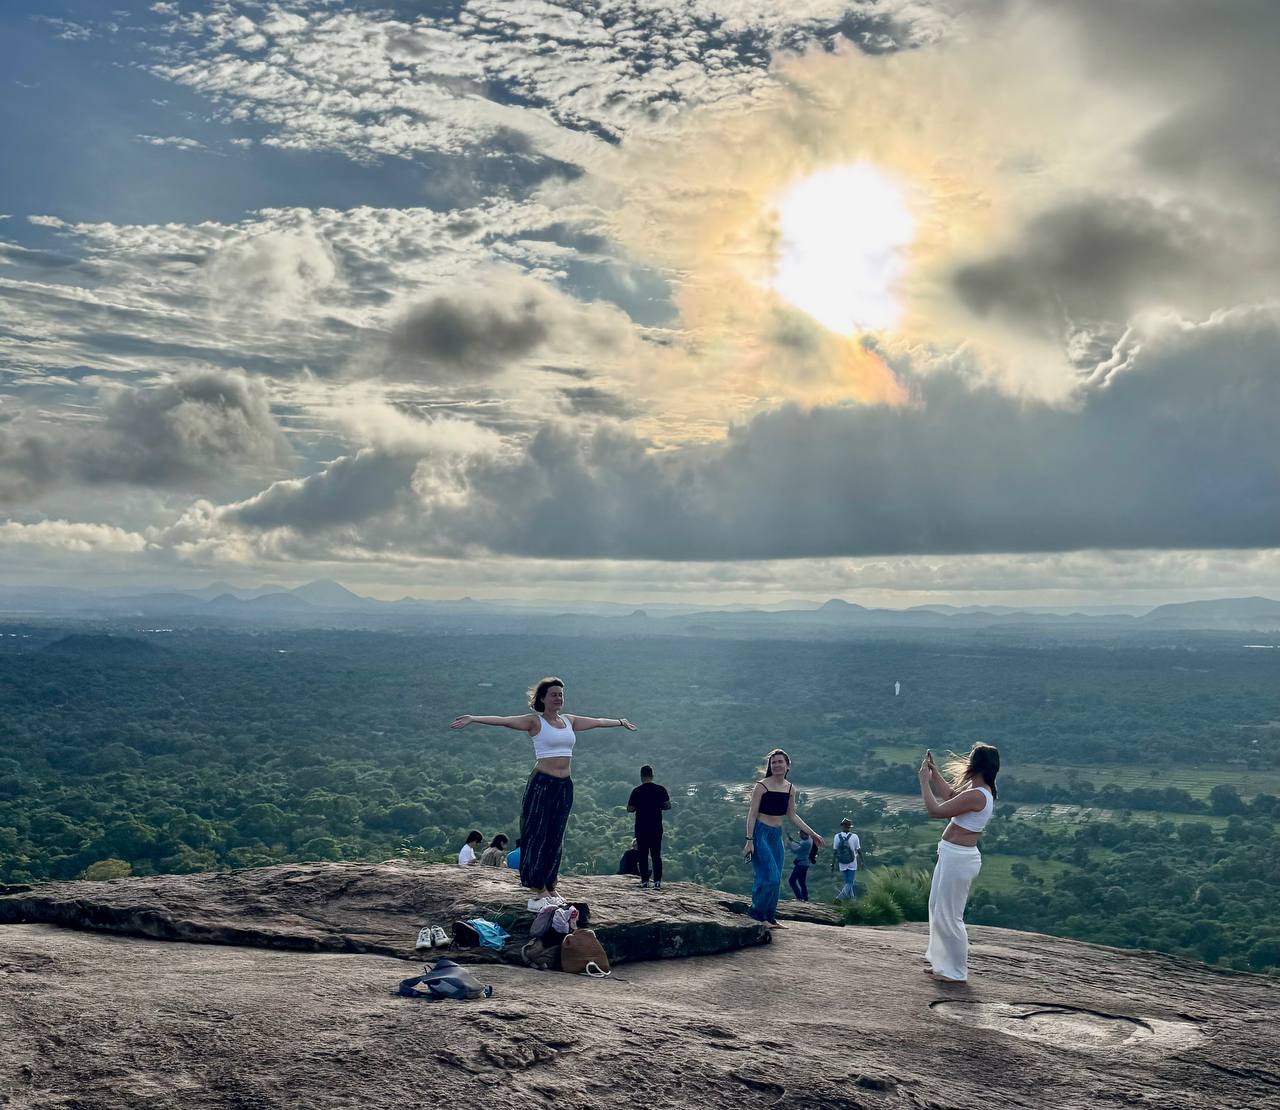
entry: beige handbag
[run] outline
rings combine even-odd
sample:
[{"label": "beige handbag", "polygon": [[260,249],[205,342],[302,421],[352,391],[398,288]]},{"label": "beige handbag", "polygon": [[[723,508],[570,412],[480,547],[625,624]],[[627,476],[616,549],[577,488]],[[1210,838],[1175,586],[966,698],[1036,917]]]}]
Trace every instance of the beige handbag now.
[{"label": "beige handbag", "polygon": [[606,952],[592,929],[578,929],[565,936],[560,948],[560,970],[574,974],[584,973],[594,977],[603,977],[610,974],[610,965]]}]

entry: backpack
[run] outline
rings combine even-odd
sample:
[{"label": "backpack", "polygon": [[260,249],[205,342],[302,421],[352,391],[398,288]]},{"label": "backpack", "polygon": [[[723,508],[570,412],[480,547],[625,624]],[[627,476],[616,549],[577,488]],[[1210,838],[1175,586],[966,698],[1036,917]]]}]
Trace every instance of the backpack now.
[{"label": "backpack", "polygon": [[468,970],[447,959],[439,959],[424,975],[401,981],[396,993],[404,997],[423,998],[434,1000],[449,999],[460,1000],[491,997],[493,993],[492,985],[482,983]]},{"label": "backpack", "polygon": [[840,833],[833,839],[833,846],[837,862],[843,864],[856,863],[856,853],[851,843],[852,832],[848,834]]},{"label": "backpack", "polygon": [[592,929],[579,929],[565,936],[560,949],[560,970],[574,974],[585,973],[593,977],[603,977],[610,974],[610,965],[606,952]]}]

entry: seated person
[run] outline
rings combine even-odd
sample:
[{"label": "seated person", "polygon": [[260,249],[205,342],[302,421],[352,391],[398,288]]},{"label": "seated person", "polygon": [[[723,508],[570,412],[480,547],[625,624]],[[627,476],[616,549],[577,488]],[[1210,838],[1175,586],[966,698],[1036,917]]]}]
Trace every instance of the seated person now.
[{"label": "seated person", "polygon": [[640,872],[639,865],[639,853],[637,841],[633,838],[628,849],[624,852],[619,864],[617,874],[624,875],[633,875],[639,877]]}]

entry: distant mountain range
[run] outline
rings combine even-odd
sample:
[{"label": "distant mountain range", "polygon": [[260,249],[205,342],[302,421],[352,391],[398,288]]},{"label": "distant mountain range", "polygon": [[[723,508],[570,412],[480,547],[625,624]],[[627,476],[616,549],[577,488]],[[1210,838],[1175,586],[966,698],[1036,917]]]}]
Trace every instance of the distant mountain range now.
[{"label": "distant mountain range", "polygon": [[1102,606],[1079,609],[1040,607],[922,605],[904,609],[869,608],[839,598],[820,602],[799,600],[756,607],[739,605],[717,609],[675,604],[573,603],[505,599],[432,601],[406,597],[394,602],[360,596],[330,578],[292,588],[270,585],[244,589],[222,581],[194,590],[170,590],[124,595],[56,587],[0,587],[0,617],[70,616],[252,622],[351,627],[447,623],[451,629],[513,617],[520,627],[558,615],[581,620],[627,619],[626,631],[684,634],[702,631],[747,634],[785,628],[830,633],[845,629],[900,629],[1067,626],[1125,629],[1214,629],[1234,631],[1280,631],[1280,601],[1262,597],[1229,598],[1162,605],[1149,610],[1136,607]]}]

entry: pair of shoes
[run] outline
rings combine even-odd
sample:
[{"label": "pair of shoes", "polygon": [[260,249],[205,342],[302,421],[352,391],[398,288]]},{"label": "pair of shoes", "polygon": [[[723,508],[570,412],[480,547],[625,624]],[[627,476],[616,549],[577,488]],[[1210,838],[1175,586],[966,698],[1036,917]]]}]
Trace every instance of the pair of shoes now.
[{"label": "pair of shoes", "polygon": [[662,887],[661,881],[654,880],[653,889],[656,891],[661,891]]},{"label": "pair of shoes", "polygon": [[640,889],[648,889],[650,885],[649,880],[642,880],[640,884]]},{"label": "pair of shoes", "polygon": [[415,950],[422,950],[434,947],[446,947],[451,943],[449,938],[441,926],[425,926],[420,930],[415,943]]}]

